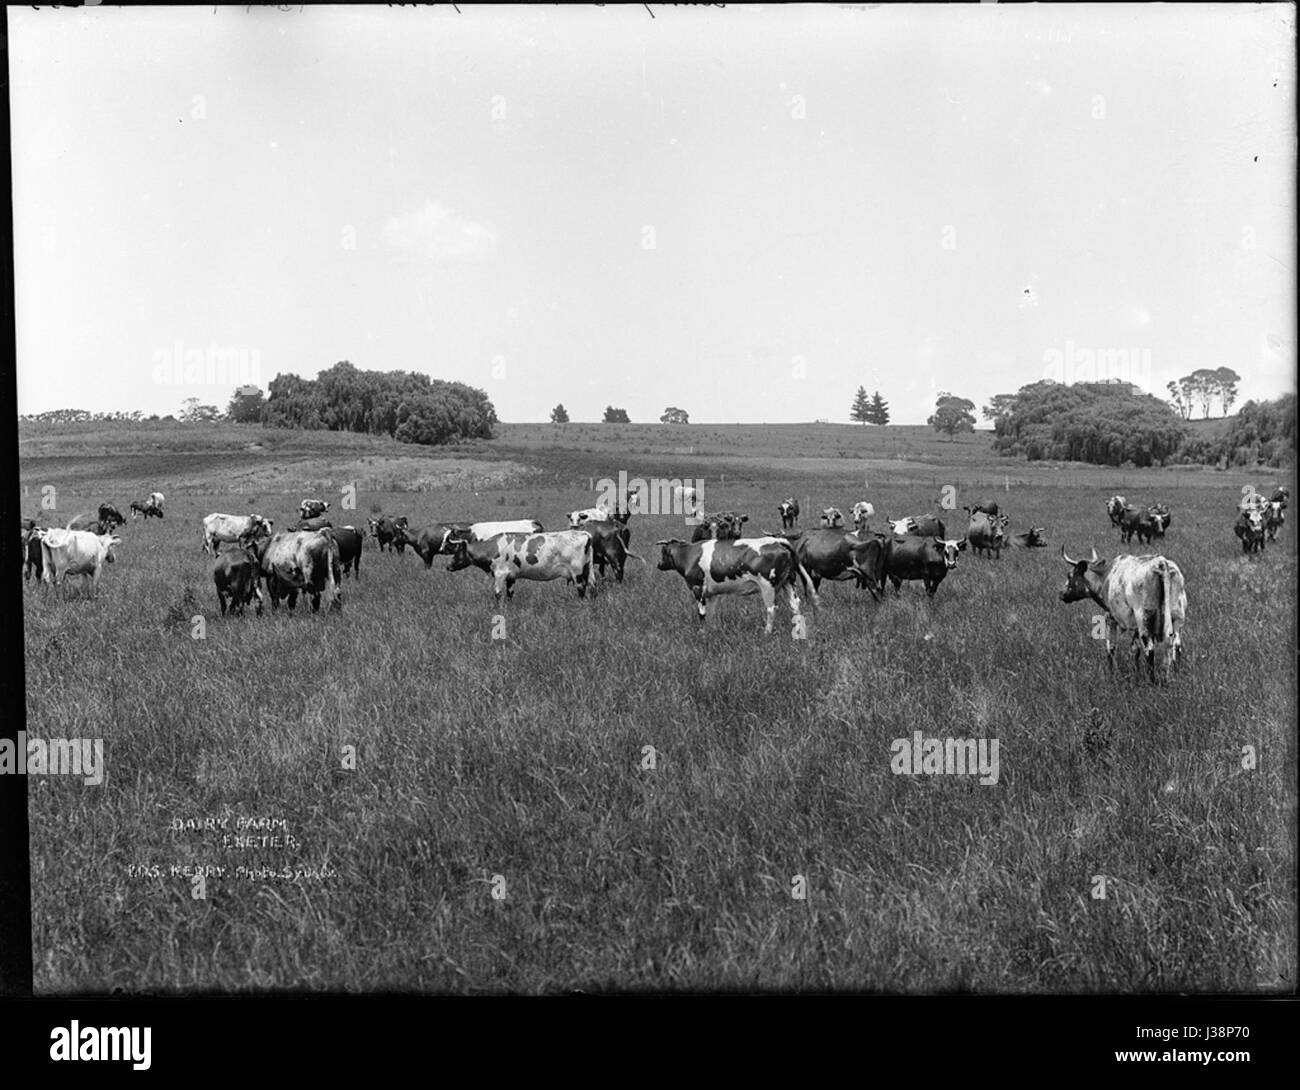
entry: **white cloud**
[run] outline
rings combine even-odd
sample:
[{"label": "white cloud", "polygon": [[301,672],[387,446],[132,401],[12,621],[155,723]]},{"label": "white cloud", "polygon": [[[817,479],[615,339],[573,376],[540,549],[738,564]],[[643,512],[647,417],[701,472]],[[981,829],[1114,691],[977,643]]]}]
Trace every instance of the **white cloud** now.
[{"label": "white cloud", "polygon": [[383,235],[385,244],[391,248],[410,252],[436,262],[472,261],[485,259],[494,254],[498,237],[495,228],[461,218],[435,201],[429,201],[418,211],[388,218]]}]

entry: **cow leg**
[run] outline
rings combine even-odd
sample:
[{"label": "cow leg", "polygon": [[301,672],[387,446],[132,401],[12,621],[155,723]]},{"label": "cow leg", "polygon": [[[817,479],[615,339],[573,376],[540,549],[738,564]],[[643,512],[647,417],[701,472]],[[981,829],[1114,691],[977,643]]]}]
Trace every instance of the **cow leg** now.
[{"label": "cow leg", "polygon": [[1105,635],[1108,659],[1108,669],[1113,676],[1114,670],[1114,658],[1115,644],[1118,633],[1118,626],[1112,617],[1107,614]]},{"label": "cow leg", "polygon": [[801,618],[801,603],[796,589],[796,585],[793,581],[785,585],[785,589],[788,603],[792,613],[792,617],[797,620]]},{"label": "cow leg", "polygon": [[696,600],[699,624],[703,625],[706,619],[707,599],[703,592],[703,588],[693,588],[693,593]]},{"label": "cow leg", "polygon": [[766,579],[759,579],[758,584],[766,615],[764,634],[771,634],[773,629],[775,610],[776,591],[771,582]]}]

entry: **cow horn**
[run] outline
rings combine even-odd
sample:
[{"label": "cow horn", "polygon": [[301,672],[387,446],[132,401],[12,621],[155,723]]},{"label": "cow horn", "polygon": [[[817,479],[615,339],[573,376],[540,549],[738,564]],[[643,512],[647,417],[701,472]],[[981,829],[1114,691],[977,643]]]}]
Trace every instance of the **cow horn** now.
[{"label": "cow horn", "polygon": [[1063,559],[1072,566],[1078,563],[1077,561],[1069,557],[1064,545],[1061,546],[1061,554]]},{"label": "cow horn", "polygon": [[1089,561],[1091,563],[1096,563],[1099,559],[1095,550],[1095,546],[1091,546],[1091,553]]}]

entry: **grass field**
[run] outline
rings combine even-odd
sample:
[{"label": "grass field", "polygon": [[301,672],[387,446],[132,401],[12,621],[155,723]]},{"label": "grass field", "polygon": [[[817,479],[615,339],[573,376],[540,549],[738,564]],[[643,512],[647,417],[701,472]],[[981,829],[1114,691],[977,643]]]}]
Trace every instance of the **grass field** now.
[{"label": "grass field", "polygon": [[[1271,486],[1275,476],[1198,470],[1116,471],[997,460],[983,434],[951,443],[921,429],[775,426],[505,426],[496,441],[430,454],[364,437],[222,427],[22,432],[24,515],[37,515],[43,486],[57,490],[47,523],[158,488],[167,494],[166,520],[131,523],[98,591],[25,589],[28,735],[103,737],[108,776],[101,787],[57,775],[29,779],[35,963],[41,992],[215,990],[535,992],[576,990],[845,989],[888,992],[1293,991],[1296,982],[1295,877],[1296,550],[1292,523],[1262,557],[1245,560],[1230,527],[1242,485]],[[651,559],[582,601],[562,584],[520,584],[509,606],[496,607],[486,577],[368,549],[341,611],[220,619],[198,522],[209,511],[260,512],[287,526],[301,497],[358,486],[355,522],[380,511],[412,520],[537,517],[551,530],[594,499],[592,480],[637,475],[704,478],[706,507],[749,511],[752,529],[777,529],[776,503],[794,493],[805,509],[869,498],[880,516],[925,513],[949,484],[959,504],[996,497],[1017,529],[1045,525],[1051,548],[962,560],[931,602],[917,583],[879,604],[847,584],[825,584],[803,640],[792,639],[784,611],[765,639],[758,598],[721,600],[701,630],[681,577],[654,569],[653,540],[686,535],[680,516],[633,518],[632,548]],[[1111,680],[1087,603],[1063,605],[1060,550],[1123,552],[1102,508],[1111,492],[1174,507],[1162,552],[1183,568],[1189,600],[1182,669],[1169,686],[1150,685],[1125,655]],[[999,740],[999,780],[892,773],[891,741],[924,735]],[[236,847],[218,830],[174,830],[175,820],[225,819],[228,834],[281,835],[280,846]],[[220,867],[202,889],[170,867]],[[236,878],[236,867],[290,868],[292,877]],[[240,817],[276,822],[276,829],[236,829]]]}]

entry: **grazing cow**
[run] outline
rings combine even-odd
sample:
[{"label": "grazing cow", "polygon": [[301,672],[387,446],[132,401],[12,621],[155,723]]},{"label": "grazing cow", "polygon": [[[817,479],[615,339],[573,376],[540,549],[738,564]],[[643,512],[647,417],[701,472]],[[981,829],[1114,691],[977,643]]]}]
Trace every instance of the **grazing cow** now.
[{"label": "grazing cow", "polygon": [[661,549],[658,570],[674,570],[682,575],[696,600],[700,623],[705,621],[708,600],[724,594],[761,593],[766,613],[765,633],[772,633],[777,594],[784,590],[794,619],[801,622],[798,588],[802,586],[814,606],[817,601],[816,590],[807,571],[801,566],[794,545],[782,537],[764,537],[723,541],[713,540],[689,543],[675,539],[655,542]]},{"label": "grazing cow", "polygon": [[1169,505],[1161,502],[1147,507],[1147,513],[1152,523],[1155,537],[1164,537],[1167,530],[1172,521],[1172,517]]},{"label": "grazing cow", "polygon": [[860,534],[866,531],[869,519],[875,514],[874,507],[869,501],[859,501],[852,507],[852,520],[856,532]]},{"label": "grazing cow", "polygon": [[823,528],[844,528],[844,521],[842,513],[838,508],[832,507],[823,508],[820,519],[820,526]]},{"label": "grazing cow", "polygon": [[941,519],[934,515],[925,515],[917,517],[909,517],[901,519],[887,519],[893,534],[899,536],[914,536],[946,538],[946,529]]},{"label": "grazing cow", "polygon": [[1276,532],[1285,523],[1284,504],[1280,501],[1271,501],[1263,513],[1263,519],[1268,541],[1272,542],[1276,541]]},{"label": "grazing cow", "polygon": [[330,507],[329,501],[324,501],[317,499],[304,499],[300,504],[299,510],[301,519],[309,519],[318,517],[326,513]]},{"label": "grazing cow", "polygon": [[114,562],[113,548],[120,543],[121,539],[109,533],[96,534],[86,531],[53,528],[31,531],[41,543],[43,576],[44,582],[58,586],[69,575],[82,575],[91,581],[93,589],[97,589],[103,564]]},{"label": "grazing cow", "polygon": [[260,574],[270,594],[273,611],[278,609],[281,598],[287,597],[289,611],[294,609],[300,592],[310,596],[313,613],[319,611],[322,593],[326,595],[328,610],[342,609],[341,576],[338,544],[331,529],[319,531],[293,531],[265,534],[258,532],[247,533],[240,539],[242,546],[252,545],[258,558]]},{"label": "grazing cow", "polygon": [[1106,639],[1109,667],[1113,672],[1116,637],[1121,630],[1132,634],[1132,639],[1146,655],[1149,673],[1154,677],[1158,650],[1167,669],[1173,668],[1181,649],[1180,631],[1185,618],[1186,600],[1184,579],[1178,565],[1162,556],[1118,556],[1108,561],[1099,559],[1094,547],[1089,560],[1077,561],[1069,557],[1062,545],[1062,557],[1071,569],[1060,600],[1066,603],[1090,599],[1102,607],[1106,616]]},{"label": "grazing cow", "polygon": [[129,506],[130,516],[133,521],[142,514],[145,518],[154,517],[163,518],[163,511],[161,506],[153,504],[150,499],[145,501],[132,501]]},{"label": "grazing cow", "polygon": [[397,531],[405,531],[408,527],[408,522],[405,516],[394,518],[385,516],[378,519],[369,518],[369,532],[377,539],[380,552],[391,546],[394,550],[403,555],[407,543],[404,537]]},{"label": "grazing cow", "polygon": [[475,566],[490,574],[494,581],[494,595],[499,601],[503,588],[508,599],[512,597],[514,583],[520,579],[546,581],[562,578],[568,583],[577,583],[579,598],[585,597],[594,556],[592,534],[583,529],[549,532],[505,532],[485,539],[455,539],[448,572]]},{"label": "grazing cow", "polygon": [[790,529],[797,525],[800,511],[799,504],[795,498],[791,497],[783,501],[778,506],[778,511],[781,517],[783,530]]},{"label": "grazing cow", "polygon": [[1005,531],[1009,521],[1008,516],[1003,515],[997,516],[989,514],[981,510],[976,510],[971,514],[966,539],[976,555],[982,555],[987,552],[991,552],[995,559],[1000,559],[1000,551],[1007,544]]},{"label": "grazing cow", "polygon": [[705,516],[702,522],[696,526],[692,536],[692,542],[704,540],[733,540],[741,537],[743,532],[743,524],[749,520],[747,515],[726,512]]},{"label": "grazing cow", "polygon": [[618,582],[623,582],[625,564],[627,557],[644,562],[644,558],[628,550],[629,531],[619,523],[612,520],[592,520],[583,524],[579,529],[591,536],[593,548],[593,559],[599,575],[603,577],[607,564],[611,567]]},{"label": "grazing cow", "polygon": [[1011,544],[1017,547],[1045,547],[1047,543],[1043,536],[1045,527],[1032,527],[1027,531],[1012,535]]},{"label": "grazing cow", "polygon": [[1234,526],[1234,533],[1242,543],[1244,553],[1261,552],[1265,550],[1265,526],[1264,515],[1258,511],[1241,511]]},{"label": "grazing cow", "polygon": [[1106,504],[1107,513],[1113,526],[1119,527],[1125,509],[1128,505],[1125,497],[1117,494],[1109,498]]},{"label": "grazing cow", "polygon": [[302,518],[296,523],[288,528],[291,531],[316,531],[327,528],[332,528],[332,521],[323,515],[309,518]]},{"label": "grazing cow", "polygon": [[214,559],[221,543],[238,541],[242,537],[258,537],[270,534],[274,521],[255,514],[243,516],[218,513],[213,513],[203,518],[203,547]]},{"label": "grazing cow", "polygon": [[863,537],[842,529],[823,527],[803,532],[783,536],[793,544],[800,564],[809,573],[814,590],[820,590],[821,580],[842,581],[853,579],[858,589],[867,588],[878,601],[885,582],[885,543],[875,536]]},{"label": "grazing cow", "polygon": [[259,558],[253,548],[240,547],[222,552],[213,562],[212,575],[219,601],[222,616],[226,616],[228,605],[239,616],[244,616],[247,603],[256,599],[256,613],[260,616],[263,611],[263,598],[260,587],[259,568]]},{"label": "grazing cow", "polygon": [[999,516],[999,508],[997,502],[983,502],[965,506],[963,509],[972,519],[975,514],[982,512],[994,517]]},{"label": "grazing cow", "polygon": [[334,530],[333,535],[338,546],[341,571],[345,575],[351,572],[359,581],[361,560],[363,549],[364,533],[349,525]]},{"label": "grazing cow", "polygon": [[67,530],[86,531],[99,536],[111,533],[112,527],[108,525],[95,514],[83,513],[72,518],[66,525]]},{"label": "grazing cow", "polygon": [[97,514],[99,521],[110,533],[115,526],[125,525],[126,518],[111,504],[104,503],[99,506]]},{"label": "grazing cow", "polygon": [[1124,508],[1120,522],[1121,542],[1130,543],[1135,533],[1142,544],[1147,544],[1155,534],[1155,523],[1148,513],[1132,506]]},{"label": "grazing cow", "polygon": [[886,539],[884,562],[886,575],[893,584],[896,594],[901,593],[901,583],[905,581],[922,580],[928,597],[933,596],[948,573],[957,567],[959,552],[967,549],[967,539],[947,540],[937,536],[925,537],[905,536]]}]

